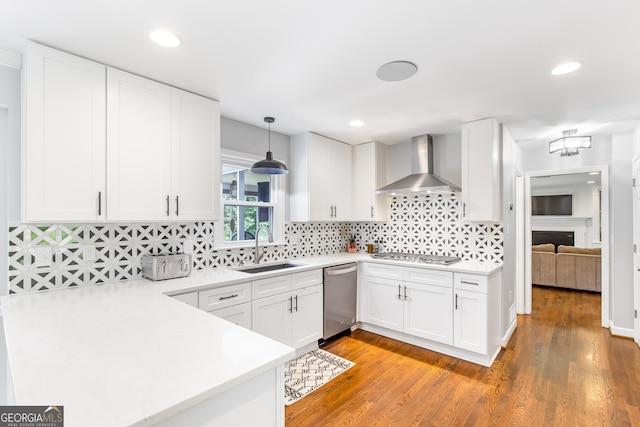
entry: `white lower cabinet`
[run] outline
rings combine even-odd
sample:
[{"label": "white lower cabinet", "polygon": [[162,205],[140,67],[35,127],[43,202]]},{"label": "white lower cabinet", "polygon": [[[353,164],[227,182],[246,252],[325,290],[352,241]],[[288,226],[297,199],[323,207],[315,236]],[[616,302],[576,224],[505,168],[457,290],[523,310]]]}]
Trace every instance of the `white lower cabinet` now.
[{"label": "white lower cabinet", "polygon": [[252,322],[251,303],[247,302],[247,303],[240,304],[233,306],[212,311],[209,312],[209,313],[243,327],[247,329],[252,329]]},{"label": "white lower cabinet", "polygon": [[467,350],[479,353],[486,354],[487,348],[486,302],[486,295],[481,293],[462,290],[455,290],[455,297],[454,324],[454,335],[453,344],[457,347]]},{"label": "white lower cabinet", "polygon": [[422,284],[408,283],[404,285],[407,290],[407,304],[405,305],[404,320],[404,331],[413,335],[450,345],[453,344],[453,318],[451,315],[451,305],[453,289],[444,287]]},{"label": "white lower cabinet", "polygon": [[[394,330],[452,345],[453,340],[452,295],[453,276],[451,272],[434,272],[427,270],[385,266],[385,277],[395,276],[399,278],[393,279],[365,275],[369,272],[379,270],[379,266],[372,265],[369,269],[367,263],[365,267],[363,310],[362,321]],[[405,278],[412,279],[416,282],[403,281]],[[422,274],[416,278],[416,273]]]},{"label": "white lower cabinet", "polygon": [[403,331],[403,319],[404,301],[399,297],[402,281],[371,276],[365,276],[362,288],[364,295],[361,297],[363,302],[363,312],[361,318],[362,321],[394,330]]},{"label": "white lower cabinet", "polygon": [[295,348],[300,348],[321,338],[323,329],[322,320],[322,283],[311,286],[259,299],[252,301],[252,319],[254,331]]},{"label": "white lower cabinet", "polygon": [[362,323],[364,329],[487,366],[493,362],[500,349],[500,305],[501,271],[488,276],[372,263],[364,263],[363,270],[358,318]]}]

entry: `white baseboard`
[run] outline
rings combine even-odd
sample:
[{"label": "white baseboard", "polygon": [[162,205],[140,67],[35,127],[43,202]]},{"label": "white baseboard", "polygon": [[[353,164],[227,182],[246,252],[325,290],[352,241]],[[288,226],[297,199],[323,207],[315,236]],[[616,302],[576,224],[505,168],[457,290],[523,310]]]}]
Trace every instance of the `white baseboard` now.
[{"label": "white baseboard", "polygon": [[517,323],[517,321],[514,321],[509,327],[505,334],[501,339],[501,346],[505,348],[508,344],[512,336],[516,329]]},{"label": "white baseboard", "polygon": [[610,321],[610,332],[612,335],[630,338],[635,338],[635,334],[634,329],[630,328],[628,328],[616,327],[613,322],[614,321]]}]

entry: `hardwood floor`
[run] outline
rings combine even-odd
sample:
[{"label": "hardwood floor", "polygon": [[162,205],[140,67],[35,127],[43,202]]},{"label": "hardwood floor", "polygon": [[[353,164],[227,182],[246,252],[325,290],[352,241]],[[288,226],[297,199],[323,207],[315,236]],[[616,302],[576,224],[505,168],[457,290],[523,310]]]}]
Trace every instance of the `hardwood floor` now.
[{"label": "hardwood floor", "polygon": [[518,327],[507,347],[503,349],[490,369],[359,330],[327,344],[323,349],[357,363],[353,368],[294,404],[286,408],[286,427],[308,426],[640,426],[640,349],[632,340],[610,336],[609,330],[600,327],[600,295],[585,292],[533,287],[533,313],[529,316],[518,316]]}]

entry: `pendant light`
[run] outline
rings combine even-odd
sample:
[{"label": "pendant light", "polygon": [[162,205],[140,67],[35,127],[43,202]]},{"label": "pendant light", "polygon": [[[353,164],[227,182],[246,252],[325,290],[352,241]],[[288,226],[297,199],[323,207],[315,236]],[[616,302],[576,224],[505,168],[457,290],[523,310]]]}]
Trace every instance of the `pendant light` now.
[{"label": "pendant light", "polygon": [[254,163],[250,169],[252,173],[261,174],[266,174],[273,175],[284,174],[288,173],[287,167],[282,163],[278,161],[273,159],[271,150],[270,149],[270,125],[276,120],[272,117],[265,117],[264,120],[269,126],[269,143],[268,150],[266,154],[266,159]]}]

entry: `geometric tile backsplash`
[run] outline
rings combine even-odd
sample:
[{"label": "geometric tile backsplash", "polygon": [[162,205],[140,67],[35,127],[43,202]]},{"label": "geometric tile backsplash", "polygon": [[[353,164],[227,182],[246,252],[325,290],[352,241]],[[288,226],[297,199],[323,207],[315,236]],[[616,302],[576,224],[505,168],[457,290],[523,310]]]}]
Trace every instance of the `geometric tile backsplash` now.
[{"label": "geometric tile backsplash", "polygon": [[[9,227],[9,293],[17,293],[126,280],[141,277],[141,257],[145,254],[182,252],[184,240],[191,240],[195,246],[192,255],[195,270],[237,265],[253,262],[253,248],[213,250],[214,225],[211,221],[186,223],[118,224],[83,224],[79,225],[59,224],[44,225],[20,224]],[[287,223],[285,227],[285,244],[265,248],[264,262],[277,261],[289,258],[343,252],[348,235],[355,235],[361,251],[365,250],[367,241],[380,240],[385,251],[417,252],[457,256],[469,261],[501,262],[503,252],[502,224],[466,224],[461,221],[462,210],[459,196],[451,194],[402,195],[391,199],[389,222],[382,223]],[[35,267],[35,247],[50,246],[53,253],[53,265],[44,267]],[[86,261],[82,258],[83,245],[96,246],[96,261]],[[292,240],[300,243],[292,246]]]}]

